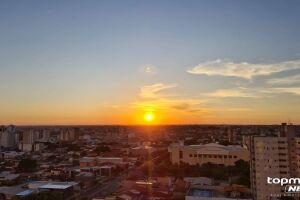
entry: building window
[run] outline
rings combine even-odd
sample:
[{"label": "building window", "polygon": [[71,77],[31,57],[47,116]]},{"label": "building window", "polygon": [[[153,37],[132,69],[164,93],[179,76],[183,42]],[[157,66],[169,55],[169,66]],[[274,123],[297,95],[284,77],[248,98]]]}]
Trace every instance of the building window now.
[{"label": "building window", "polygon": [[183,152],[181,151],[179,151],[179,158],[182,159],[183,157]]}]

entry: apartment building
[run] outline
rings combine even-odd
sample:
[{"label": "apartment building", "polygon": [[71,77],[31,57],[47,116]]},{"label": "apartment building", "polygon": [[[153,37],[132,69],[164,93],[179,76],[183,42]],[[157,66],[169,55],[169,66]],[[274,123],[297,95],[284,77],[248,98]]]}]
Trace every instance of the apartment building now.
[{"label": "apartment building", "polygon": [[243,159],[241,160],[249,161],[249,151],[246,149],[238,145],[230,145],[226,146],[214,143],[202,145],[191,145],[187,146],[182,144],[173,144],[169,146],[168,150],[170,154],[171,161],[173,164],[186,163],[191,165],[195,165],[197,164],[201,165],[209,162],[215,164],[222,164],[226,166],[233,166],[237,160]]},{"label": "apartment building", "polygon": [[60,142],[61,141],[73,141],[78,140],[79,136],[79,129],[77,128],[62,128],[59,137]]},{"label": "apartment building", "polygon": [[6,127],[5,126],[1,126],[0,129],[0,145],[1,147],[10,148],[15,146],[16,144],[16,127],[12,125],[10,125]]},{"label": "apartment building", "polygon": [[41,151],[44,147],[44,145],[40,142],[45,142],[49,140],[49,132],[48,132],[41,130],[40,130],[29,129],[24,131],[19,134],[19,138],[18,149],[25,152],[37,151]]},{"label": "apartment building", "polygon": [[293,126],[283,123],[279,132],[277,136],[251,136],[250,141],[250,155],[251,163],[250,161],[251,171],[251,187],[254,199],[258,200],[277,199],[278,195],[286,195],[285,190],[285,186],[281,186],[280,184],[269,184],[267,181],[268,177],[273,178],[296,178],[300,176],[300,138],[295,136],[295,130]]}]

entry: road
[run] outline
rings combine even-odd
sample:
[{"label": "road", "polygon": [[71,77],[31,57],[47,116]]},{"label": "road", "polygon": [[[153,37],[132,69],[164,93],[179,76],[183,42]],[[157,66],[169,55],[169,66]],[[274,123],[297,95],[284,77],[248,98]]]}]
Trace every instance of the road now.
[{"label": "road", "polygon": [[145,161],[143,164],[136,168],[130,170],[126,170],[123,174],[117,177],[112,178],[109,180],[101,184],[98,184],[94,187],[86,191],[82,191],[80,194],[76,195],[76,199],[79,199],[83,197],[86,197],[90,199],[97,197],[103,198],[104,197],[112,194],[115,193],[121,184],[123,180],[125,180],[129,171],[141,170],[142,168],[150,162],[155,163],[155,161],[161,157],[163,155],[160,155],[155,157],[150,160]]},{"label": "road", "polygon": [[113,178],[107,182],[106,181],[103,185],[96,188],[92,191],[87,192],[84,196],[89,198],[98,197],[104,197],[113,194],[119,187],[121,183],[126,177],[126,175],[123,175],[115,178]]}]

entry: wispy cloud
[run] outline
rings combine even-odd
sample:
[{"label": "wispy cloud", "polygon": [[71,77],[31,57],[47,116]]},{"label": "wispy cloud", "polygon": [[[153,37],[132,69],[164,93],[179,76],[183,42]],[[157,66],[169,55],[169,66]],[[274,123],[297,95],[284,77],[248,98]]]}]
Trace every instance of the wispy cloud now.
[{"label": "wispy cloud", "polygon": [[158,97],[158,93],[163,90],[173,88],[177,86],[178,85],[173,83],[171,84],[165,84],[161,83],[157,83],[152,85],[142,86],[140,89],[140,97],[145,98],[154,98]]},{"label": "wispy cloud", "polygon": [[221,89],[211,93],[206,94],[207,96],[214,97],[222,97],[220,98],[229,97],[236,97],[251,98],[255,98],[259,97],[257,93],[257,91],[254,91],[250,89],[246,88],[237,88],[233,89]]},{"label": "wispy cloud", "polygon": [[157,73],[158,69],[157,71],[157,67],[151,64],[147,64],[143,66],[140,68],[140,70],[141,72],[149,74],[153,74]]},{"label": "wispy cloud", "polygon": [[219,59],[214,61],[208,61],[200,64],[188,70],[187,72],[193,74],[201,75],[216,76],[216,75],[220,76],[237,77],[245,79],[250,79],[255,76],[266,75],[271,75],[271,74],[285,71],[295,69],[300,69],[300,60],[296,60],[276,63],[271,64],[263,63],[257,64],[245,62],[235,62],[228,60]]},{"label": "wispy cloud", "polygon": [[284,77],[278,78],[273,78],[268,80],[267,83],[271,85],[286,85],[299,84],[300,82],[300,74],[296,74],[296,75]]},{"label": "wispy cloud", "polygon": [[134,106],[144,110],[150,111],[161,110],[173,110],[189,112],[202,112],[206,109],[202,108],[201,109],[201,105],[204,101],[203,100],[188,98],[182,98],[180,99],[167,97],[161,97],[163,98],[159,98],[151,100],[139,100],[134,102],[133,104]]},{"label": "wispy cloud", "polygon": [[300,87],[275,87],[271,88],[257,88],[253,89],[249,88],[226,89],[217,90],[217,91],[211,93],[207,93],[206,96],[218,98],[261,98],[270,97],[277,94],[281,94],[286,93],[300,96]]},{"label": "wispy cloud", "polygon": [[165,90],[177,87],[177,84],[173,83],[158,83],[150,85],[142,86],[140,89],[139,99],[138,100],[134,102],[134,106],[145,110],[153,110],[157,109],[162,110],[167,110],[169,109],[181,111],[192,112],[202,111],[202,109],[200,109],[200,104],[203,103],[203,100],[191,98],[179,97],[177,93],[176,95],[168,94]]},{"label": "wispy cloud", "polygon": [[278,93],[288,93],[296,95],[300,95],[300,87],[288,87],[284,88],[273,88],[272,91]]}]

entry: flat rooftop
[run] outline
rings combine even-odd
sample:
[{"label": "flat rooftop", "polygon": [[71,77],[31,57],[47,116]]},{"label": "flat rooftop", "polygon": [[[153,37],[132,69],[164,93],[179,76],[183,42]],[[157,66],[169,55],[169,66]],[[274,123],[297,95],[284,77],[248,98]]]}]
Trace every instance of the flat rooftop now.
[{"label": "flat rooftop", "polygon": [[74,186],[78,184],[77,182],[51,182],[49,183],[48,183],[39,187],[41,189],[54,189],[63,190]]},{"label": "flat rooftop", "polygon": [[204,189],[199,189],[193,188],[189,190],[188,195],[188,196],[201,197],[213,197],[213,192],[212,190]]},{"label": "flat rooftop", "polygon": [[20,196],[22,197],[27,196],[33,193],[37,192],[38,191],[33,189],[30,189],[23,191],[15,195]]}]

